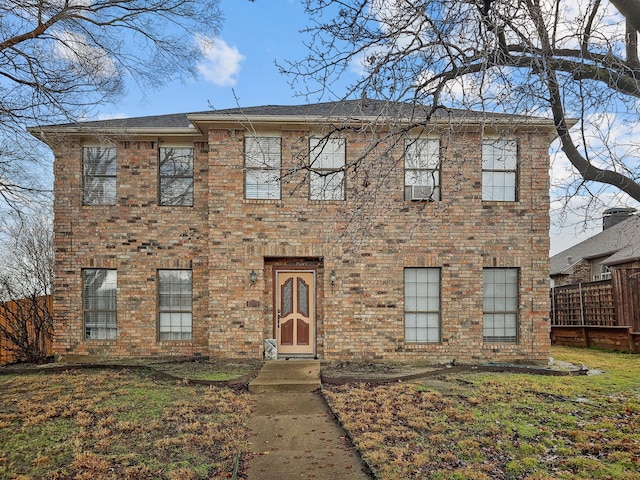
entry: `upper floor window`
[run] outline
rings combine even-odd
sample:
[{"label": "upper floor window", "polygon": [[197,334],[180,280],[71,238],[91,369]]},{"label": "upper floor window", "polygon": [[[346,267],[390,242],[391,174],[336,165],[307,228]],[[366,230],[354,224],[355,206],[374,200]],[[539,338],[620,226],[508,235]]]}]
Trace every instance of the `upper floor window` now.
[{"label": "upper floor window", "polygon": [[405,200],[440,200],[440,144],[438,139],[418,139],[414,138],[406,140],[405,148]]},{"label": "upper floor window", "polygon": [[516,343],[518,336],[519,272],[518,268],[484,268],[483,273],[483,342],[499,342]]},{"label": "upper floor window", "polygon": [[281,171],[281,137],[253,137],[249,136],[245,138],[245,165],[246,169],[245,180],[245,199],[280,199]]},{"label": "upper floor window", "polygon": [[83,312],[84,334],[86,339],[112,340],[116,338],[117,332],[117,271],[110,269],[84,269],[83,274]]},{"label": "upper floor window", "polygon": [[516,201],[517,197],[517,143],[515,140],[493,139],[484,139],[482,146],[482,200],[489,201]]},{"label": "upper floor window", "polygon": [[311,163],[310,182],[310,199],[315,200],[344,200],[345,196],[345,190],[344,173],[346,150],[346,141],[342,138],[310,138],[310,159]]},{"label": "upper floor window", "polygon": [[116,149],[113,147],[83,147],[83,203],[86,205],[116,205],[116,173],[117,169],[116,154]]},{"label": "upper floor window", "polygon": [[159,340],[192,340],[192,270],[158,270],[158,299],[159,321]]},{"label": "upper floor window", "polygon": [[190,147],[163,147],[159,149],[159,172],[160,176],[159,201],[160,205],[181,206],[193,206],[193,191],[194,185],[193,166],[194,150]]},{"label": "upper floor window", "polygon": [[405,342],[440,342],[440,268],[405,268],[404,273],[404,291]]}]

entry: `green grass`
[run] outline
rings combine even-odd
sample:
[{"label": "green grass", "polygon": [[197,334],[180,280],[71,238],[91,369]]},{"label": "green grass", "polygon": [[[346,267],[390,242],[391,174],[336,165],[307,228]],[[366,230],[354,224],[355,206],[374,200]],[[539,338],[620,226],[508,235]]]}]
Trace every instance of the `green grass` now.
[{"label": "green grass", "polygon": [[599,376],[559,377],[489,373],[468,373],[447,375],[444,389],[442,381],[380,386],[345,386],[324,390],[331,405],[380,479],[455,479],[488,480],[494,478],[519,479],[640,479],[640,356],[575,349],[558,348],[552,350],[555,358],[605,371]]},{"label": "green grass", "polygon": [[[601,376],[559,377],[489,373],[460,373],[440,377],[437,382],[399,383],[375,387],[351,385],[325,389],[329,402],[380,479],[431,479],[486,480],[495,478],[540,480],[547,479],[638,479],[640,462],[640,356],[565,348],[552,350],[555,358],[605,371]],[[198,386],[163,380],[144,370],[89,370],[58,373],[0,376],[0,479],[188,479],[227,478],[233,470],[236,452],[247,449],[246,422],[250,406],[249,396],[227,388]],[[177,376],[190,378],[199,371],[209,376],[224,372],[224,365],[188,362],[175,365]],[[232,376],[247,370],[229,368]]]},{"label": "green grass", "polygon": [[258,371],[261,366],[261,362],[256,360],[227,360],[223,361],[212,359],[214,360],[205,360],[178,362],[169,362],[155,363],[150,365],[155,369],[160,371],[181,378],[183,378],[212,381],[226,381],[246,376]]},{"label": "green grass", "polygon": [[90,370],[61,373],[0,376],[0,479],[115,479],[124,478],[147,479],[194,479],[227,478],[233,470],[236,454],[246,449],[246,422],[250,409],[249,396],[228,388],[187,385],[165,381],[143,371]]}]

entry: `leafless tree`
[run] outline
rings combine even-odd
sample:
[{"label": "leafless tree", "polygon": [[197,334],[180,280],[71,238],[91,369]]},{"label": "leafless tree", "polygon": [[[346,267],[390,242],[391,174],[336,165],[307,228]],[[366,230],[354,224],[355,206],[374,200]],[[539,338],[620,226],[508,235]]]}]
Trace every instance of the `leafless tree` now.
[{"label": "leafless tree", "polygon": [[[541,116],[553,118],[562,149],[570,163],[565,184],[567,195],[585,194],[592,196],[613,186],[621,199],[640,201],[640,66],[637,43],[640,20],[640,0],[325,0],[305,0],[310,22],[306,30],[309,37],[307,57],[280,64],[281,70],[291,76],[292,83],[300,93],[312,96],[345,97],[332,91],[333,85],[344,85],[345,79],[352,79],[346,97],[411,102],[429,107],[432,114],[438,107],[472,109]],[[572,129],[572,118],[578,121]]]},{"label": "leafless tree", "polygon": [[47,347],[50,343],[53,331],[51,304],[47,296],[51,294],[53,259],[53,232],[50,215],[36,215],[22,218],[13,223],[3,241],[4,259],[0,272],[0,336],[3,340],[2,345],[13,355],[16,360],[41,363],[48,354]]},{"label": "leafless tree", "polygon": [[42,169],[43,154],[41,149],[34,149],[34,139],[25,134],[24,127],[53,123],[71,122],[91,116],[97,106],[119,99],[124,93],[128,83],[137,85],[142,91],[162,85],[175,78],[184,78],[196,73],[196,60],[201,57],[207,40],[219,31],[221,16],[217,0],[17,0],[0,2],[0,169],[0,197],[6,205],[18,208],[42,188],[35,180]]}]

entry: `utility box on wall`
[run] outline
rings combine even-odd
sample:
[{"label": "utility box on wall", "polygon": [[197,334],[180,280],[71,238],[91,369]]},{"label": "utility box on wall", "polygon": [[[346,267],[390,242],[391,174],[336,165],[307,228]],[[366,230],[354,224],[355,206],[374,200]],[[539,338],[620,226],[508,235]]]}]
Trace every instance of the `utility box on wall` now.
[{"label": "utility box on wall", "polygon": [[265,360],[277,360],[277,339],[264,339],[264,354]]}]

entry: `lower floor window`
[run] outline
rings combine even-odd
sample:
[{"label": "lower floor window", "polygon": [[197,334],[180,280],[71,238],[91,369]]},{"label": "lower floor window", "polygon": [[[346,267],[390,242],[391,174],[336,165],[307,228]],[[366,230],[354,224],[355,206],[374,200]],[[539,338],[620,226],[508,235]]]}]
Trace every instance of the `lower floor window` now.
[{"label": "lower floor window", "polygon": [[517,268],[485,268],[483,272],[483,342],[492,342],[515,343],[518,337],[519,272]]},{"label": "lower floor window", "polygon": [[192,340],[192,270],[158,270],[158,279],[159,340]]},{"label": "lower floor window", "polygon": [[406,268],[404,272],[405,302],[404,300],[405,342],[440,342],[440,268]]},{"label": "lower floor window", "polygon": [[109,269],[84,269],[83,274],[83,318],[85,339],[110,340],[116,339],[117,333],[117,271]]}]

